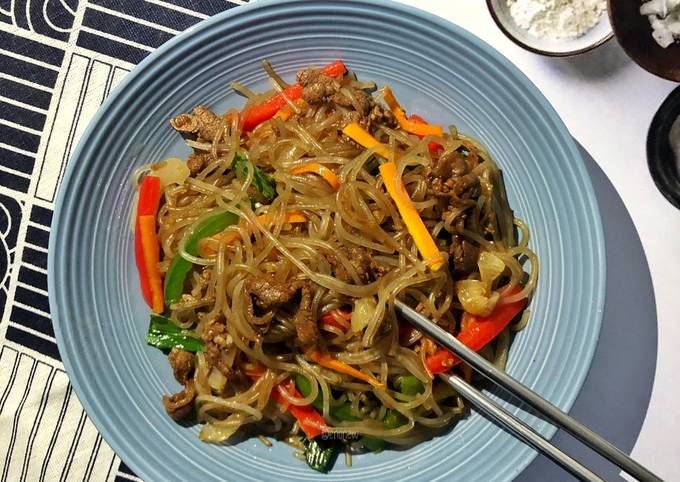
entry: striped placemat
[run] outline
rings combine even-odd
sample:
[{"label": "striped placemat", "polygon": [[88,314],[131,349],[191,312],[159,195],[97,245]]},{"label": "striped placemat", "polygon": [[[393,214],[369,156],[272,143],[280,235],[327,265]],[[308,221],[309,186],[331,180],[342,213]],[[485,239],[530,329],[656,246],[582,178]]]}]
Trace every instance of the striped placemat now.
[{"label": "striped placemat", "polygon": [[135,65],[161,44],[199,21],[243,2],[212,0],[0,0],[0,314],[0,481],[77,480],[137,480],[132,471],[124,465],[102,438],[85,413],[69,383],[61,362],[52,327],[47,292],[47,250],[55,196],[68,159],[89,121],[101,103]]}]

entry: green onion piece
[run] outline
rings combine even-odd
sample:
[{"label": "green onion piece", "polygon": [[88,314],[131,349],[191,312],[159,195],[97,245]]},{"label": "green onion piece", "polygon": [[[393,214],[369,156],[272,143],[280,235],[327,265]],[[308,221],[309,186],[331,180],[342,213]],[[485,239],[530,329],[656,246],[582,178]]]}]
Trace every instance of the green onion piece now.
[{"label": "green onion piece", "polygon": [[395,429],[405,424],[406,423],[406,419],[402,414],[397,411],[393,409],[388,409],[383,419],[383,423],[386,429]]},{"label": "green onion piece", "polygon": [[330,414],[336,419],[340,421],[359,421],[360,419],[353,415],[351,409],[351,405],[348,401],[335,408],[331,407]]},{"label": "green onion piece", "polygon": [[303,437],[303,442],[305,446],[305,456],[307,464],[313,469],[326,474],[332,467],[339,451],[340,445],[336,440],[325,440],[320,437],[310,440]]},{"label": "green onion piece", "polygon": [[[307,378],[300,374],[296,374],[295,379],[295,383],[298,390],[302,395],[304,397],[308,397],[311,393],[311,383]],[[317,396],[312,404],[317,410],[321,411],[323,408],[323,397],[321,392],[319,389]]]},{"label": "green onion piece", "polygon": [[[296,374],[295,379],[295,383],[298,390],[304,397],[308,397],[311,393],[311,383],[304,375]],[[317,396],[311,405],[315,407],[318,411],[323,411],[323,394],[319,389]],[[329,410],[334,417],[339,419],[334,413],[334,409],[338,409],[342,408],[344,404],[339,404],[331,397]],[[359,420],[355,418],[354,420]]]},{"label": "green onion piece", "polygon": [[150,345],[162,349],[179,348],[186,351],[195,352],[203,351],[204,346],[202,340],[182,330],[173,323],[169,318],[158,315],[152,315],[149,328],[145,340]]},{"label": "green onion piece", "polygon": [[401,382],[400,389],[403,394],[413,396],[423,393],[425,389],[421,381],[416,377],[412,375],[408,375],[401,378]]},{"label": "green onion piece", "polygon": [[377,157],[375,155],[364,165],[364,169],[368,172],[371,173],[375,173],[379,167],[380,163]]},{"label": "green onion piece", "polygon": [[[388,409],[383,419],[383,424],[386,429],[395,429],[405,424],[407,419],[399,412],[393,409]],[[374,452],[378,452],[383,450],[388,446],[388,442],[382,439],[373,437],[363,436],[360,441],[367,450]]]},{"label": "green onion piece", "polygon": [[388,443],[384,440],[379,438],[365,436],[360,439],[360,443],[368,450],[372,452],[379,452],[383,450],[387,447]]},{"label": "green onion piece", "polygon": [[252,184],[262,195],[269,202],[273,201],[277,196],[276,187],[276,183],[274,179],[257,166],[252,163],[248,158],[238,152],[234,157],[232,164],[232,168],[241,180],[246,179],[249,169],[254,169]]}]

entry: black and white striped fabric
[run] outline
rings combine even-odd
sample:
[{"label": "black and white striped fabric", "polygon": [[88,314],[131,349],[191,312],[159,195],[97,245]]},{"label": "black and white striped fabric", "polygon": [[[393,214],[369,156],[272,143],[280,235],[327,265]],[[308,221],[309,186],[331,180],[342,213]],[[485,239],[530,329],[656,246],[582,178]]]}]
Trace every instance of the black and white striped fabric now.
[{"label": "black and white striped fabric", "polygon": [[138,480],[106,444],[86,415],[70,385],[61,363],[52,325],[47,294],[47,251],[52,213],[57,190],[69,157],[89,121],[101,103],[135,65],[156,48],[178,33],[211,15],[236,6],[240,1],[208,0],[0,0],[0,315],[0,481],[77,480]]}]

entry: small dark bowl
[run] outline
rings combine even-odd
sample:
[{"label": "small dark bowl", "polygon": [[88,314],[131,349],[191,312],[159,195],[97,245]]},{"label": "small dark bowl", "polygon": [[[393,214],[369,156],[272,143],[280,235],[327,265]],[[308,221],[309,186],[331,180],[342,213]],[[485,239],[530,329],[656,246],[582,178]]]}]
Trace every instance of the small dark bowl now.
[{"label": "small dark bowl", "polygon": [[672,81],[680,81],[680,44],[677,42],[663,49],[652,37],[652,29],[647,17],[640,14],[639,9],[642,3],[640,0],[609,0],[608,5],[610,20],[617,40],[630,58],[649,72]]},{"label": "small dark bowl", "polygon": [[614,36],[606,13],[603,13],[595,26],[579,38],[572,38],[554,39],[534,37],[516,24],[510,13],[510,9],[507,4],[507,0],[487,0],[487,6],[492,17],[499,29],[514,43],[531,52],[550,57],[566,57],[573,56],[587,52],[603,44]]},{"label": "small dark bowl", "polygon": [[647,139],[647,155],[650,172],[656,185],[663,195],[676,207],[680,210],[680,153],[676,152],[673,146],[677,141],[670,140],[673,132],[673,137],[678,136],[676,132],[680,127],[680,86],[671,93],[663,103],[654,117],[650,126]]}]

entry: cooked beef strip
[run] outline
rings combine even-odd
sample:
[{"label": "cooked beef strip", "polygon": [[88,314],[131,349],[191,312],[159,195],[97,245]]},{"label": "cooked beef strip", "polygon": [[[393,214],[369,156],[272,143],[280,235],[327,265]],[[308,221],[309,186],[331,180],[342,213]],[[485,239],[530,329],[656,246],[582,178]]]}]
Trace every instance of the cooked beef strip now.
[{"label": "cooked beef strip", "polygon": [[[315,69],[309,68],[297,73],[297,80],[303,87],[302,96],[304,100],[310,104],[317,104],[329,101],[339,107],[350,110],[343,114],[341,125],[343,127],[352,122],[356,122],[369,131],[377,125],[384,124],[390,127],[395,127],[397,123],[395,118],[391,111],[375,101],[372,96],[363,90],[351,87],[346,87],[350,94],[340,90],[341,86],[337,80],[322,73]],[[349,143],[350,139],[343,135],[343,140]]]},{"label": "cooked beef strip", "polygon": [[311,311],[311,289],[309,282],[301,280],[290,280],[284,283],[276,282],[272,276],[266,277],[251,277],[246,281],[245,288],[248,303],[247,310],[250,323],[262,329],[266,332],[269,328],[269,319],[255,315],[255,307],[263,311],[268,311],[292,301],[300,290],[301,299],[296,313],[294,317],[294,322],[298,338],[303,345],[315,343],[318,338],[315,316]]},{"label": "cooked beef strip", "polygon": [[367,118],[364,120],[364,127],[371,133],[373,126],[384,125],[394,128],[398,125],[397,121],[393,113],[382,105],[374,102],[372,98],[372,106]]},{"label": "cooked beef strip", "polygon": [[331,101],[340,106],[348,108],[353,108],[362,118],[368,115],[373,103],[372,97],[364,91],[356,88],[348,88],[352,95],[353,99],[341,91],[334,94],[330,99]]},{"label": "cooked beef strip", "polygon": [[293,320],[298,339],[303,346],[307,346],[316,344],[319,338],[319,334],[316,320],[312,311],[312,294],[310,286],[308,284],[301,287],[301,298],[299,306]]},{"label": "cooked beef strip", "polygon": [[185,113],[173,118],[170,122],[171,126],[179,132],[186,135],[196,135],[199,139],[207,141],[213,141],[217,135],[225,119],[209,110],[204,106],[199,105],[193,109],[192,113]]},{"label": "cooked beef strip", "polygon": [[280,283],[274,280],[273,277],[252,277],[247,280],[245,285],[247,293],[252,297],[256,306],[261,309],[266,311],[276,306],[279,306],[291,300],[300,288],[305,285],[305,282],[300,280],[292,280],[285,283]]},{"label": "cooked beef strip", "polygon": [[195,368],[195,357],[193,353],[177,348],[173,347],[168,354],[168,360],[176,380],[184,386],[190,378]]},{"label": "cooked beef strip", "polygon": [[[385,273],[385,269],[379,265],[373,258],[370,251],[366,248],[358,246],[347,248],[343,246],[340,248],[342,252],[348,259],[362,282],[366,284],[382,277]],[[336,255],[334,253],[327,257],[334,269],[334,275],[339,279],[346,282],[352,282],[351,277]]]},{"label": "cooked beef strip", "polygon": [[192,411],[193,406],[193,402],[196,396],[196,391],[193,379],[191,379],[188,380],[183,389],[179,392],[170,396],[166,395],[163,396],[163,404],[169,416],[175,420],[178,421],[182,419]]},{"label": "cooked beef strip", "polygon": [[302,97],[308,104],[316,104],[324,102],[339,91],[340,85],[334,78],[326,75],[315,69],[309,68],[297,73],[297,81],[303,88],[302,93]]},{"label": "cooked beef strip", "polygon": [[453,271],[460,275],[466,275],[476,269],[479,254],[479,248],[472,243],[464,239],[462,235],[453,233],[450,247],[449,248],[449,253],[453,260]]},{"label": "cooked beef strip", "polygon": [[229,347],[231,338],[227,333],[227,329],[223,317],[216,317],[204,326],[201,337],[205,346],[204,351],[206,362],[209,368],[217,368],[225,377],[229,378],[232,374],[232,370],[225,362],[222,355],[225,349]]},{"label": "cooked beef strip", "polygon": [[[449,205],[442,214],[442,220],[449,219],[452,210],[457,210],[465,204],[469,204],[471,199],[477,198],[480,192],[479,177],[471,171],[465,156],[456,151],[448,151],[438,158],[434,159],[432,163],[426,170],[426,179],[428,183],[428,192],[436,197],[448,199]],[[480,249],[474,244],[464,239],[458,232],[464,228],[467,217],[467,213],[462,213],[454,220],[449,251],[452,261],[452,270],[458,275],[466,275],[475,269]]]},{"label": "cooked beef strip", "polygon": [[[361,115],[357,111],[351,110],[343,113],[341,121],[341,126],[344,127],[351,123],[361,123],[362,119]],[[343,134],[343,136],[353,142],[355,142],[351,139]]]},{"label": "cooked beef strip", "polygon": [[205,152],[193,152],[187,160],[187,166],[190,171],[190,175],[193,177],[204,169],[209,163],[213,161],[213,157],[211,153]]},{"label": "cooked beef strip", "polygon": [[426,179],[428,183],[428,191],[432,194],[438,197],[450,197],[469,198],[478,196],[479,186],[479,178],[476,174],[469,172],[469,168],[464,156],[456,151],[444,153],[441,157],[433,160],[432,164],[426,169]]}]

